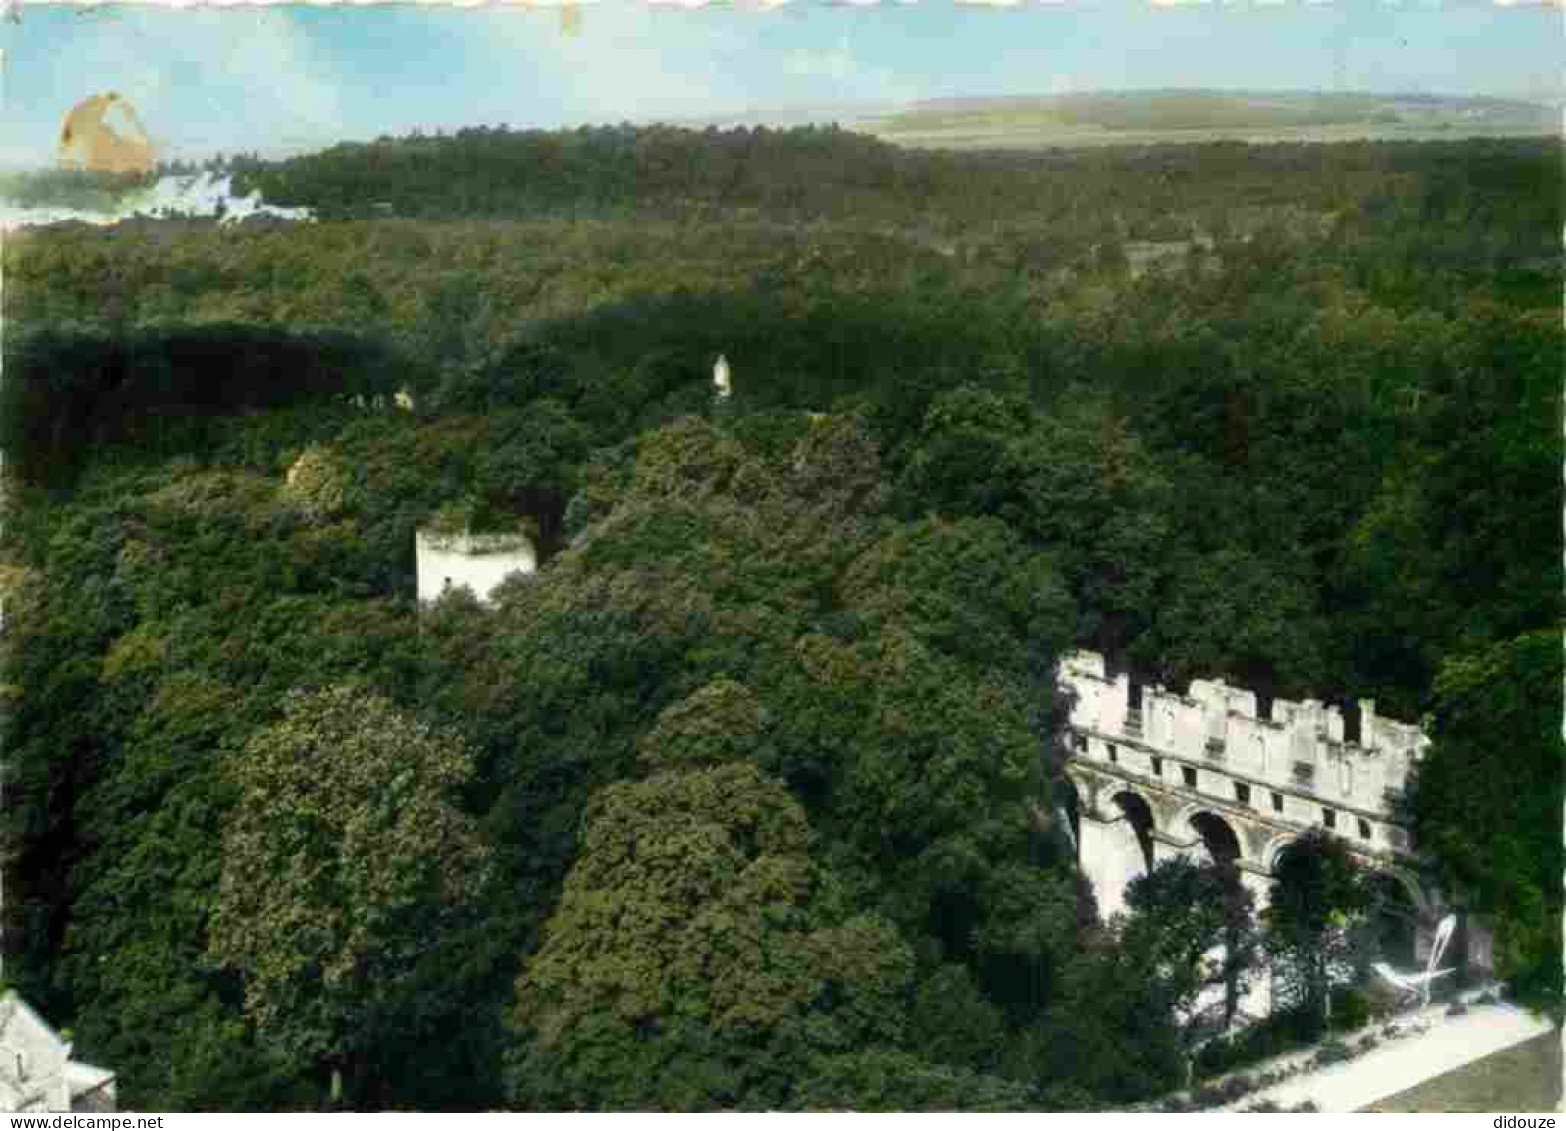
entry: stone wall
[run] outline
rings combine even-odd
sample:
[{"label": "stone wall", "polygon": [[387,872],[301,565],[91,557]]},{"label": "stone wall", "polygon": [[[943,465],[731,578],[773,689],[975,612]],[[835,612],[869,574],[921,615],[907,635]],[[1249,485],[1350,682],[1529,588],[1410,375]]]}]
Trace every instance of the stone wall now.
[{"label": "stone wall", "polygon": [[517,572],[532,573],[538,568],[535,546],[525,535],[478,535],[466,534],[444,535],[420,530],[415,537],[419,601],[433,601],[449,588],[469,587],[481,602],[488,601],[493,590],[510,575]]},{"label": "stone wall", "polygon": [[1198,791],[1236,803],[1236,784],[1249,786],[1248,806],[1305,824],[1326,823],[1325,808],[1342,810],[1346,824],[1332,827],[1347,838],[1359,837],[1362,818],[1372,825],[1370,838],[1398,851],[1408,847],[1400,829],[1376,830],[1392,819],[1392,799],[1405,788],[1410,769],[1429,744],[1419,728],[1377,716],[1373,700],[1359,700],[1361,719],[1359,741],[1346,741],[1342,710],[1315,700],[1275,700],[1267,717],[1260,716],[1256,693],[1215,680],[1193,680],[1185,695],[1157,685],[1142,688],[1140,709],[1133,708],[1130,676],[1108,677],[1102,655],[1081,651],[1064,659],[1060,667],[1060,681],[1078,696],[1071,718],[1081,753],[1109,761],[1108,745],[1115,745],[1113,761],[1142,774],[1189,786],[1187,768],[1196,772]]}]

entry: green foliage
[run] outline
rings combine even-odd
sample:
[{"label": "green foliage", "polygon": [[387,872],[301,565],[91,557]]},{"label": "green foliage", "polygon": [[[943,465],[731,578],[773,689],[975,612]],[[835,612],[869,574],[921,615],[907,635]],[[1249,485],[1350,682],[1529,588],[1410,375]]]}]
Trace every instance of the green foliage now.
[{"label": "green foliage", "polygon": [[[1479,652],[1449,658],[1436,681],[1433,745],[1417,767],[1408,797],[1418,845],[1434,854],[1446,883],[1466,897],[1472,910],[1493,918],[1498,972],[1513,981],[1524,998],[1540,1004],[1558,999],[1562,848],[1549,823],[1560,816],[1564,752],[1556,703],[1562,683],[1562,647],[1558,630],[1525,634]],[[1507,735],[1498,747],[1497,734]]]},{"label": "green foliage", "polygon": [[431,953],[438,934],[471,912],[486,883],[488,854],[450,797],[471,775],[471,762],[460,746],[401,713],[384,699],[349,685],[285,697],[281,721],[256,733],[230,764],[239,795],[224,836],[223,871],[209,929],[209,953],[215,964],[241,974],[246,1013],[264,1041],[288,1059],[340,1068],[361,1063],[402,1007],[413,969]]},{"label": "green foliage", "polygon": [[656,725],[640,741],[641,761],[652,768],[701,768],[721,765],[748,757],[763,761],[767,759],[758,749],[772,723],[759,701],[742,685],[731,680],[719,679],[662,712]]},{"label": "green foliage", "polygon": [[311,519],[328,519],[341,513],[349,507],[353,485],[349,473],[329,452],[317,446],[306,450],[289,469],[286,484],[286,497]]},{"label": "green foliage", "polygon": [[[1077,873],[1036,818],[1064,756],[1052,668],[1064,648],[1090,645],[1164,683],[1221,673],[1267,694],[1377,697],[1381,712],[1410,720],[1433,708],[1436,742],[1413,796],[1418,834],[1465,903],[1496,918],[1500,957],[1520,990],[1555,994],[1560,750],[1544,708],[1559,700],[1558,392],[1558,142],[1162,148],[964,156],[897,149],[838,131],[680,131],[658,127],[404,139],[234,170],[274,199],[359,216],[370,184],[394,217],[299,226],[27,231],[6,240],[6,807],[9,976],[120,1078],[122,1103],[148,1109],[290,1109],[319,1103],[327,1046],[348,1050],[349,1101],[367,1107],[556,1106],[1091,1109],[1146,1097],[1179,1082],[1191,1033],[1177,1022],[1213,924],[1205,881],[1178,882],[1103,935]],[[473,764],[435,794],[451,842],[488,844],[494,881],[479,904],[456,898],[452,860],[372,805],[411,763],[402,749],[341,803],[353,831],[271,816],[278,799],[389,719],[383,734],[458,734]],[[413,532],[455,499],[466,527],[529,528],[545,568],[486,609],[457,596],[415,613]],[[210,948],[239,946],[225,874],[278,916],[315,906],[283,881],[313,860],[322,867],[321,915],[360,1013],[306,984],[305,933],[251,936],[241,970],[213,965]],[[359,687],[341,742],[286,774],[279,706],[296,687]],[[1316,958],[1354,950],[1314,897],[1282,907],[1307,1000]],[[1214,236],[1204,270],[1127,279],[1126,240]],[[239,875],[226,829],[299,837],[312,852]],[[244,1007],[253,967],[302,1006],[259,1028]],[[233,773],[257,749],[277,754],[275,798]],[[734,363],[736,396],[715,414],[709,374],[719,352]],[[1243,1052],[1286,1038],[1263,1025]]]},{"label": "green foliage", "polygon": [[789,1108],[810,1113],[839,1112],[1028,1112],[1038,1109],[1030,1089],[1013,1082],[961,1069],[938,1067],[907,1052],[888,1050],[868,1050],[821,1060],[803,1081]]},{"label": "green foliage", "polygon": [[912,955],[890,927],[872,916],[850,916],[833,880],[811,862],[806,815],[781,786],[746,763],[674,772],[610,787],[596,797],[587,815],[583,843],[541,945],[519,980],[516,1022],[527,1034],[511,1083],[517,1102],[532,1106],[604,1109],[761,1107],[782,1104],[808,1058],[900,1039],[903,1002],[913,970]]},{"label": "green foliage", "polygon": [[1003,1012],[987,998],[965,966],[949,963],[940,966],[921,979],[915,991],[909,1014],[909,1043],[925,1057],[939,1064],[987,1073],[994,1072],[1001,1064],[1008,1036]]},{"label": "green foliage", "polygon": [[[1232,866],[1197,864],[1183,857],[1159,862],[1149,873],[1132,881],[1126,892],[1127,915],[1116,933],[1119,945],[1148,971],[1160,1001],[1181,1022],[1187,1043],[1193,1045],[1215,1027],[1226,1027],[1247,982],[1247,975],[1258,959],[1259,940],[1252,916],[1253,898]],[[1196,1016],[1194,1006],[1204,990],[1224,986],[1227,1002],[1221,1018]]]},{"label": "green foliage", "polygon": [[1334,1038],[1327,1041],[1320,1046],[1314,1058],[1316,1064],[1323,1067],[1344,1062],[1353,1058],[1353,1052],[1343,1040]]},{"label": "green foliage", "polygon": [[1140,963],[1117,945],[1112,936],[1089,936],[1080,952],[1066,964],[1043,1020],[1028,1033],[1029,1040],[1014,1047],[1013,1056],[1025,1056],[1027,1067],[1048,1085],[1078,1088],[1119,1106],[1147,1099],[1177,1088],[1184,1081],[1183,1039],[1171,1010],[1155,989]]},{"label": "green foliage", "polygon": [[0,198],[19,208],[54,208],[114,214],[131,197],[150,188],[154,182],[151,174],[101,172],[75,169],[50,169],[46,170],[16,171],[0,174]]},{"label": "green foliage", "polygon": [[1371,1016],[1371,1003],[1367,993],[1352,987],[1342,987],[1334,989],[1332,996],[1331,1021],[1334,1028],[1346,1032],[1351,1032],[1364,1027],[1369,1023]]},{"label": "green foliage", "polygon": [[1117,412],[1096,400],[1061,406],[1055,415],[1029,421],[1027,414],[1003,398],[972,390],[959,390],[932,406],[899,490],[907,509],[998,514],[1030,542],[1054,550],[1072,594],[1085,616],[1076,633],[1113,652],[1122,649],[1127,636],[1150,621],[1172,530],[1168,517],[1168,480]]},{"label": "green foliage", "polygon": [[1310,1033],[1319,1033],[1327,1023],[1330,988],[1359,962],[1365,944],[1359,928],[1374,904],[1369,872],[1355,863],[1343,841],[1322,829],[1313,829],[1293,842],[1276,866],[1269,901],[1263,916],[1266,928],[1263,943],[1273,963],[1275,995],[1300,1010]]},{"label": "green foliage", "polygon": [[1313,1039],[1309,1020],[1298,1010],[1280,1009],[1232,1036],[1219,1036],[1201,1046],[1194,1059],[1193,1076],[1199,1080],[1224,1075],[1238,1068],[1272,1058],[1309,1044]]}]

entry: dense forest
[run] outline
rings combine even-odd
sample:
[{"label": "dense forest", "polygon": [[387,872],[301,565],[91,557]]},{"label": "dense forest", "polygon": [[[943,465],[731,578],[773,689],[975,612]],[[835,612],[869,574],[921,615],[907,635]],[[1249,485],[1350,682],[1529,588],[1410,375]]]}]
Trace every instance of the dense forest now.
[{"label": "dense forest", "polygon": [[[1130,914],[1103,923],[1051,810],[1065,750],[1054,662],[1079,645],[1164,684],[1220,674],[1273,696],[1377,699],[1382,714],[1427,722],[1436,740],[1408,803],[1439,880],[1496,923],[1502,972],[1526,1001],[1560,999],[1561,144],[1548,141],[1159,148],[961,156],[906,151],[837,129],[693,131],[617,127],[548,134],[484,129],[352,145],[276,164],[237,158],[238,190],[316,209],[322,222],[38,229],[6,239],[4,388],[7,975],[94,1060],[115,1068],[126,1107],[182,1109],[319,1107],[497,1108],[1086,1109],[1138,1103],[1186,1079],[1195,939],[1254,928],[1199,869],[1163,871],[1133,891]],[[454,504],[538,530],[544,565],[483,607],[460,592],[421,610],[414,599],[414,530]],[[720,351],[733,363],[735,396],[715,406],[709,373]],[[1172,249],[1161,270],[1133,270],[1138,242]]]}]

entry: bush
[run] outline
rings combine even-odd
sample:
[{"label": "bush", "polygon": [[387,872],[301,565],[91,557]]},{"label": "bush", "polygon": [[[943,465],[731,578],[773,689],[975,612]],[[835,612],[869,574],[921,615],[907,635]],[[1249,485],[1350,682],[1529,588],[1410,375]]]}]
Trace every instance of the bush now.
[{"label": "bush", "polygon": [[1291,1013],[1280,1013],[1255,1024],[1232,1036],[1218,1038],[1205,1045],[1196,1055],[1193,1066],[1195,1079],[1208,1079],[1298,1048],[1307,1043],[1302,1036],[1299,1019]]},{"label": "bush", "polygon": [[1228,1103],[1228,1098],[1220,1087],[1213,1087],[1209,1084],[1201,1084],[1193,1089],[1190,1098],[1197,1108],[1217,1108],[1222,1104]]},{"label": "bush", "polygon": [[1349,1046],[1342,1040],[1335,1038],[1324,1043],[1318,1051],[1315,1057],[1315,1062],[1321,1067],[1343,1062],[1352,1058],[1353,1053]]},{"label": "bush", "polygon": [[1464,1003],[1460,1001],[1454,1001],[1448,1007],[1446,1011],[1446,1016],[1451,1017],[1463,1016],[1469,1013],[1469,1007]]},{"label": "bush", "polygon": [[1051,1112],[1091,1113],[1103,1110],[1103,1103],[1082,1088],[1069,1084],[1055,1084],[1040,1090],[1036,1098],[1036,1110]]},{"label": "bush", "polygon": [[1258,1085],[1255,1079],[1248,1075],[1237,1075],[1225,1080],[1219,1089],[1222,1093],[1225,1103],[1232,1103],[1257,1090]]},{"label": "bush", "polygon": [[1371,1013],[1371,1001],[1366,993],[1354,987],[1336,989],[1332,996],[1332,1017],[1334,1028],[1343,1031],[1352,1031],[1363,1027],[1369,1022]]},{"label": "bush", "polygon": [[1235,1039],[1227,1036],[1217,1038],[1207,1043],[1196,1053],[1193,1063],[1193,1074],[1195,1078],[1202,1079],[1220,1075],[1230,1067],[1235,1061],[1238,1050]]}]

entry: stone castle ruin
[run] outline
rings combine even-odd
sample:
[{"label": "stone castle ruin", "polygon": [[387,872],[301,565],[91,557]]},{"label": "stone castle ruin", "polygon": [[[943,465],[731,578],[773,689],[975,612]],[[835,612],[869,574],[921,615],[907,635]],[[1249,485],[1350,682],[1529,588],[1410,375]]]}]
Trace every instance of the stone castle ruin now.
[{"label": "stone castle ruin", "polygon": [[416,535],[416,561],[418,598],[420,602],[434,601],[449,589],[468,587],[481,603],[488,603],[494,590],[513,573],[531,574],[537,570],[537,552],[533,541],[525,534],[497,534],[445,533],[421,529]]},{"label": "stone castle ruin", "polygon": [[[1104,918],[1124,909],[1127,885],[1160,861],[1180,855],[1233,862],[1260,910],[1267,905],[1273,874],[1295,839],[1316,826],[1340,836],[1357,862],[1378,875],[1406,921],[1401,962],[1423,961],[1448,900],[1429,884],[1396,807],[1413,768],[1430,743],[1419,727],[1380,717],[1372,700],[1360,700],[1355,714],[1315,701],[1276,700],[1263,716],[1254,692],[1215,680],[1193,680],[1186,694],[1136,683],[1128,674],[1108,675],[1102,655],[1078,651],[1060,663],[1059,681],[1076,699],[1070,716],[1067,806],[1082,870],[1093,886]],[[1464,930],[1468,964],[1486,970],[1491,964],[1489,935],[1472,919]]]}]

